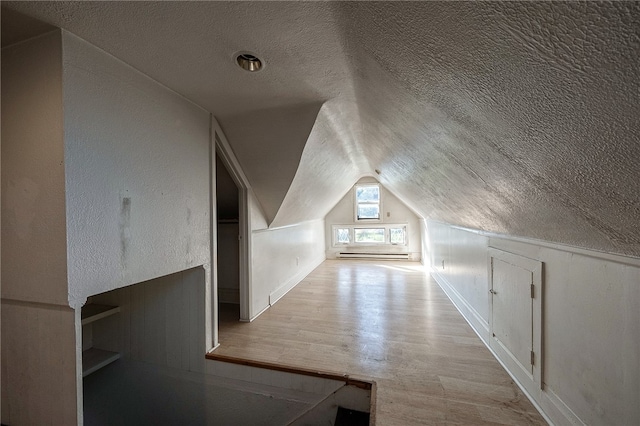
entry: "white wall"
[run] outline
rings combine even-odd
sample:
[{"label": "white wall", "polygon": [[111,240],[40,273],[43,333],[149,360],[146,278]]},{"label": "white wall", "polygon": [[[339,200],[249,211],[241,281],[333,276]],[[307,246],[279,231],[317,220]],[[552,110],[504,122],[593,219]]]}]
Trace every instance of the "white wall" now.
[{"label": "white wall", "polygon": [[1,344],[2,424],[74,424],[77,418],[77,380],[75,311],[68,306],[65,221],[65,183],[64,166],[61,40],[61,31],[54,32],[2,49],[2,164],[1,168],[2,194],[2,269]]},{"label": "white wall", "polygon": [[75,311],[67,306],[53,305],[4,300],[2,304],[2,372],[2,423],[9,425],[71,425],[76,423],[78,414],[77,387],[76,376],[76,344]]},{"label": "white wall", "polygon": [[[377,247],[367,246],[368,251],[397,252],[410,253],[411,259],[417,261],[421,259],[422,242],[420,222],[420,218],[414,213],[398,198],[381,184],[382,220],[371,224],[407,224],[407,247],[402,247],[385,245]],[[333,242],[332,225],[363,225],[355,221],[354,208],[354,191],[352,187],[345,195],[332,209],[325,218],[326,227],[325,232],[325,244],[327,248],[326,253],[327,258],[335,258],[338,252],[345,251],[345,247],[332,247]],[[379,183],[374,177],[366,177],[360,179],[357,183]]]},{"label": "white wall", "polygon": [[637,402],[640,389],[640,259],[624,257],[539,241],[512,238],[507,236],[478,232],[429,221],[428,225],[429,255],[434,276],[486,343],[489,338],[488,326],[491,319],[489,291],[488,248],[492,247],[543,262],[543,374],[544,390],[534,398],[555,424],[580,423],[599,425],[640,424],[640,406]]},{"label": "white wall", "polygon": [[[2,296],[2,373],[2,386],[3,424],[72,424],[81,417],[81,392],[79,308],[88,296],[198,266],[205,268],[199,276],[204,290],[205,315],[210,315],[210,168],[209,113],[118,60],[69,33],[59,30],[2,50],[2,162],[2,237],[4,241]],[[201,356],[210,344],[211,329],[208,320],[201,338],[208,341],[200,347]]]},{"label": "white wall", "polygon": [[324,220],[316,220],[280,228],[269,229],[269,228],[256,229],[260,223],[260,214],[256,210],[256,203],[250,203],[254,228],[252,232],[252,249],[251,262],[252,272],[251,315],[252,319],[276,301],[292,288],[321,263],[325,260],[324,231]]},{"label": "white wall", "polygon": [[209,150],[209,116],[207,112],[118,60],[71,34],[64,32],[64,54],[65,162],[66,180],[69,299],[71,305],[81,303],[88,296],[208,263],[210,259]]},{"label": "white wall", "polygon": [[67,289],[65,199],[65,176],[63,130],[62,61],[61,31],[55,31],[40,37],[2,49],[2,227],[2,298],[67,305]]}]

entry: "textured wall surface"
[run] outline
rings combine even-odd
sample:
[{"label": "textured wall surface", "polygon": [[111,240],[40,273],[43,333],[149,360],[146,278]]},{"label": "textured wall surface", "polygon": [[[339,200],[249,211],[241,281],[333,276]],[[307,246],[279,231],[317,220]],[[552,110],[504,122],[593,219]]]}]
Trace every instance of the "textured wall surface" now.
[{"label": "textured wall surface", "polygon": [[209,115],[203,110],[103,52],[72,35],[64,33],[65,156],[66,160],[69,299],[71,304],[81,302],[88,296],[190,268],[210,263],[209,228]]},{"label": "textured wall surface", "polygon": [[[215,113],[223,127],[237,129],[260,120],[259,111],[284,109],[316,103],[330,103],[318,116],[304,150],[310,152],[329,151],[317,160],[303,156],[291,182],[291,164],[271,173],[264,173],[264,164],[247,162],[244,167],[273,226],[323,217],[359,177],[380,169],[382,182],[426,217],[476,228],[640,256],[640,185],[638,112],[639,104],[640,2],[313,2],[91,3],[57,2],[37,4],[5,2],[7,6],[74,32]],[[229,140],[242,152],[248,146],[260,147],[262,153],[288,146],[296,153],[301,131],[282,136],[281,121],[252,132],[239,132]],[[267,67],[253,75],[242,71],[231,60],[238,50],[251,50],[265,58]],[[331,173],[331,188],[314,203],[306,203],[304,194]],[[316,128],[331,128],[332,132],[315,138]]]}]

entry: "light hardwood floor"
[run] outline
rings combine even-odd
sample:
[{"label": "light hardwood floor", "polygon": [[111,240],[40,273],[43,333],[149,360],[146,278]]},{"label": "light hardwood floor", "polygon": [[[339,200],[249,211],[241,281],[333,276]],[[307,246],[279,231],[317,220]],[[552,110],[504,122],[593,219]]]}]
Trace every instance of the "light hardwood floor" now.
[{"label": "light hardwood floor", "polygon": [[547,424],[480,340],[421,264],[410,262],[392,262],[328,260],[252,323],[241,323],[227,315],[221,314],[218,354],[347,374],[354,377],[373,380],[377,383],[376,424],[380,426],[393,425],[458,424],[463,425],[498,424]]}]

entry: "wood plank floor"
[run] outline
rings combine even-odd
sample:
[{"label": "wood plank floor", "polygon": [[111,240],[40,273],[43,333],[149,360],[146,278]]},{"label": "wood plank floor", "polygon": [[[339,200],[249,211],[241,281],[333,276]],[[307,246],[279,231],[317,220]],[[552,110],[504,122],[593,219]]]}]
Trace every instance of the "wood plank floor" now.
[{"label": "wood plank floor", "polygon": [[377,384],[376,424],[380,426],[437,424],[458,425],[507,424],[512,425],[547,424],[480,340],[439,287],[419,263],[340,260],[327,260],[284,297],[252,323],[237,323],[237,316],[221,314],[219,329],[220,346],[215,353],[231,356],[347,374],[358,378],[375,380]]}]

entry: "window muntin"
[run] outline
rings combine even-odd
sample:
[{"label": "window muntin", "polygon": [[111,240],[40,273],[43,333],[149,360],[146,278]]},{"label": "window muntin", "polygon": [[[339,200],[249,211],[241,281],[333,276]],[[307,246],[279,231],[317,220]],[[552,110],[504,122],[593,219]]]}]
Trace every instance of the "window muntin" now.
[{"label": "window muntin", "polygon": [[380,220],[380,187],[376,184],[370,184],[368,185],[357,185],[355,191],[356,221],[364,220]]},{"label": "window muntin", "polygon": [[355,246],[378,245],[388,245],[407,246],[406,224],[381,224],[377,226],[347,225],[333,225],[333,246]]},{"label": "window muntin", "polygon": [[339,244],[349,244],[351,241],[351,229],[349,228],[337,228],[336,231],[336,243]]},{"label": "window muntin", "polygon": [[385,243],[385,228],[354,228],[354,239],[355,243],[367,243],[380,244]]},{"label": "window muntin", "polygon": [[391,244],[404,245],[406,240],[406,236],[405,227],[391,227],[393,228],[389,228],[389,239]]}]

